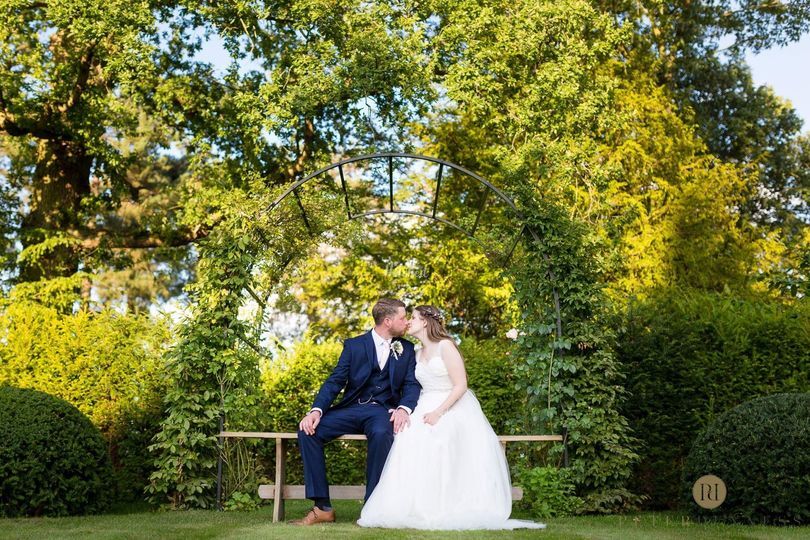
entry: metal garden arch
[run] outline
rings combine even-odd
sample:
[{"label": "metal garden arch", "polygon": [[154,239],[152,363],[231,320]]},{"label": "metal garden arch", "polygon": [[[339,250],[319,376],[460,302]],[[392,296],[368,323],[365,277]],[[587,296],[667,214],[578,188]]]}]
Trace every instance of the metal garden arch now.
[{"label": "metal garden arch", "polygon": [[[522,238],[540,243],[541,238],[527,222],[511,198],[479,175],[459,165],[433,157],[407,153],[377,153],[344,159],[318,170],[295,182],[273,201],[264,212],[270,213],[284,204],[293,204],[287,210],[297,210],[309,235],[313,238],[329,229],[318,224],[318,208],[308,210],[305,190],[313,188],[330,192],[332,202],[340,199],[348,221],[386,214],[399,214],[429,219],[459,231],[483,247],[488,256],[505,268]],[[397,200],[395,187],[401,180],[420,178],[412,190],[415,196],[405,200]],[[559,295],[554,284],[554,275],[550,274],[556,322],[556,337],[562,336]],[[453,208],[472,207],[473,215],[459,215],[442,209],[441,199],[455,197]],[[222,458],[220,453],[217,468],[217,504],[221,501]],[[508,231],[506,242],[499,243],[507,248],[499,251],[492,250],[492,238],[503,239]],[[403,167],[394,164],[417,164],[416,171],[408,175],[403,173]],[[219,420],[221,446],[223,440],[224,418],[221,414]],[[250,287],[246,289],[257,302],[262,302]],[[482,231],[489,226],[488,236]],[[245,340],[255,350],[260,350]]]},{"label": "metal garden arch", "polygon": [[[348,221],[386,214],[395,214],[415,216],[435,221],[459,231],[483,247],[489,256],[505,267],[509,262],[521,238],[539,242],[541,238],[525,219],[511,198],[479,175],[459,165],[433,157],[415,154],[390,152],[370,154],[347,158],[320,169],[295,182],[271,203],[267,211],[271,212],[292,197],[309,234],[314,237],[325,230],[318,227],[316,209],[307,209],[302,193],[314,185],[319,189],[331,190],[336,197],[341,197]],[[422,183],[417,182],[412,199],[396,200],[395,184],[420,177]],[[455,207],[473,208],[474,220],[468,215],[442,211],[441,198],[455,197]],[[554,283],[554,275],[548,275],[552,283],[557,338],[562,336],[559,296]],[[492,249],[492,239],[501,237],[508,231],[512,231],[504,250],[496,251]],[[487,241],[476,235],[488,224],[490,229]],[[412,169],[402,168],[407,162]]]}]

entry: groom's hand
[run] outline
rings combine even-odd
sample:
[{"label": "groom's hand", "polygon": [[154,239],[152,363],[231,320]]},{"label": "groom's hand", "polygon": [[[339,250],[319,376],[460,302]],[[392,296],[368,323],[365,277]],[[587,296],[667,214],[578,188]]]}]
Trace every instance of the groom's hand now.
[{"label": "groom's hand", "polygon": [[321,418],[321,414],[320,411],[314,410],[308,413],[301,421],[299,424],[299,429],[303,431],[308,435],[312,435],[315,433],[315,429],[319,423]]},{"label": "groom's hand", "polygon": [[393,422],[393,430],[395,434],[400,432],[410,425],[410,416],[407,411],[401,408],[398,408],[394,410],[388,410],[391,414],[390,421]]}]

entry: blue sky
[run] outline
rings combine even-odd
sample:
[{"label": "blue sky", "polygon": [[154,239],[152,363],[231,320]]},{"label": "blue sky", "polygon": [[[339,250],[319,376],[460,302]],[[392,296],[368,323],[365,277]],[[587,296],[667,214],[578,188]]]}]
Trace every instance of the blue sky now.
[{"label": "blue sky", "polygon": [[758,55],[748,55],[747,59],[752,71],[753,78],[756,83],[770,85],[774,90],[776,94],[791,101],[800,116],[804,121],[803,131],[807,132],[810,128],[810,35],[805,35],[800,41],[781,48],[774,48],[763,52]]}]

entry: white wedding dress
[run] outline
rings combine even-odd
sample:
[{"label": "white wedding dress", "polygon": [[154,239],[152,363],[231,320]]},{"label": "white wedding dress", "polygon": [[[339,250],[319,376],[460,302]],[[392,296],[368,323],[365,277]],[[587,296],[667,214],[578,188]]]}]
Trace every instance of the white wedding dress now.
[{"label": "white wedding dress", "polygon": [[440,355],[424,361],[417,363],[415,375],[422,387],[421,395],[411,417],[411,425],[396,436],[378,484],[362,510],[358,525],[365,527],[405,528],[438,530],[545,528],[545,524],[509,519],[512,503],[509,470],[501,445],[474,395],[469,390],[432,426],[423,422],[423,416],[437,408],[447,397],[453,385]]}]

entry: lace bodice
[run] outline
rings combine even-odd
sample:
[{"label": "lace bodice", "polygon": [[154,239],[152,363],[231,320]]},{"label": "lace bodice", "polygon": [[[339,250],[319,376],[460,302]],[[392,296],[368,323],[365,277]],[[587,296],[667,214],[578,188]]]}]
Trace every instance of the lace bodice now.
[{"label": "lace bodice", "polygon": [[425,392],[436,391],[450,391],[453,385],[446,368],[440,356],[436,355],[428,359],[417,363],[415,373],[416,378]]}]

